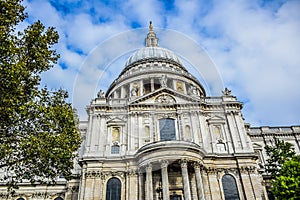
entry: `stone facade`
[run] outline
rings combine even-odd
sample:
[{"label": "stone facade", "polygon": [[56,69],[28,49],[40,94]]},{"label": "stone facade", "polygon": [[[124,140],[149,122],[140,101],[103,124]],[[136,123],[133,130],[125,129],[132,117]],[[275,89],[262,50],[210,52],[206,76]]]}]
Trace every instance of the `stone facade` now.
[{"label": "stone facade", "polygon": [[[58,197],[68,200],[98,200],[111,199],[134,200],[182,199],[187,200],[244,199],[268,199],[263,177],[263,168],[266,158],[264,146],[269,143],[274,135],[293,144],[297,153],[299,153],[299,147],[300,127],[266,127],[252,128],[244,122],[241,111],[243,104],[236,99],[227,88],[220,97],[208,97],[201,83],[185,69],[180,60],[174,53],[158,46],[158,39],[151,25],[146,40],[146,47],[139,50],[128,59],[124,69],[119,76],[111,85],[106,93],[100,91],[96,97],[87,108],[88,116],[88,121],[81,122],[79,127],[83,138],[83,142],[80,152],[80,178],[51,188],[57,192],[52,195],[44,195],[42,199],[54,199]],[[16,198],[21,197],[25,199],[41,199],[28,192],[22,193],[22,186]],[[6,193],[0,189],[0,199]],[[30,191],[38,191],[30,187]],[[47,189],[48,194],[52,193]]]}]

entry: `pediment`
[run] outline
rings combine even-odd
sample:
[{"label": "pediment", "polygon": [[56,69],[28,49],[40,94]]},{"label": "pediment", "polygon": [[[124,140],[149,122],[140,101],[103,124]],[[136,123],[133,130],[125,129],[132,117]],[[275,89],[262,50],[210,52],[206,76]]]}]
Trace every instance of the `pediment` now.
[{"label": "pediment", "polygon": [[175,104],[181,104],[194,102],[200,102],[200,98],[197,98],[186,95],[178,92],[169,88],[161,88],[148,94],[141,96],[143,97],[138,97],[130,100],[129,104],[164,104],[168,105]]},{"label": "pediment", "polygon": [[253,144],[253,149],[263,149],[263,146],[257,143],[253,143],[252,146]]},{"label": "pediment", "polygon": [[107,121],[107,124],[111,126],[114,125],[122,125],[126,123],[126,122],[118,117],[114,117],[116,118],[113,118]]},{"label": "pediment", "polygon": [[207,117],[207,122],[210,123],[225,123],[225,118],[221,116],[217,115],[214,115],[210,116],[208,119]]}]

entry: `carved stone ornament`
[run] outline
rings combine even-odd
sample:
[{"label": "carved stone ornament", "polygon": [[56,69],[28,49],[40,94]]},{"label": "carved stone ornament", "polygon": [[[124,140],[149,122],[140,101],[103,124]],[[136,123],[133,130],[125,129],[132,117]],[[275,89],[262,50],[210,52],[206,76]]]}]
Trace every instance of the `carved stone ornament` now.
[{"label": "carved stone ornament", "polygon": [[135,84],[131,90],[131,96],[134,97],[138,96],[138,91],[139,89],[137,85],[136,86]]},{"label": "carved stone ornament", "polygon": [[127,175],[130,176],[136,176],[137,174],[136,170],[132,169],[128,169],[130,170],[127,170]]},{"label": "carved stone ornament", "polygon": [[230,90],[227,88],[226,87],[224,91],[222,91],[222,92],[224,96],[230,96],[231,94],[231,90]]},{"label": "carved stone ornament", "polygon": [[197,90],[196,86],[192,85],[189,87],[188,94],[196,96],[194,95],[197,95]]},{"label": "carved stone ornament", "polygon": [[171,96],[166,94],[165,94],[158,96],[155,100],[155,102],[159,103],[164,104],[176,103],[175,99]]},{"label": "carved stone ornament", "polygon": [[101,90],[97,93],[97,97],[100,98],[105,98],[105,96],[104,92],[100,89]]},{"label": "carved stone ornament", "polygon": [[66,188],[68,189],[66,190],[73,192],[78,192],[79,190],[79,186],[70,186]]},{"label": "carved stone ornament", "polygon": [[101,177],[101,171],[88,171],[85,173],[85,177],[88,178]]},{"label": "carved stone ornament", "polygon": [[161,163],[161,167],[164,168],[168,167],[169,162],[167,160],[163,160],[159,163]]},{"label": "carved stone ornament", "polygon": [[203,165],[203,161],[199,161],[197,162],[193,162],[192,164],[194,168],[198,168],[202,170],[204,166]]},{"label": "carved stone ornament", "polygon": [[256,167],[254,166],[242,166],[241,168],[240,166],[240,171],[243,173],[255,173],[256,169]]},{"label": "carved stone ornament", "polygon": [[218,170],[217,168],[211,167],[207,167],[203,169],[205,170],[207,174],[217,174]]},{"label": "carved stone ornament", "polygon": [[162,77],[160,79],[161,87],[167,87],[167,76],[166,75],[162,75]]},{"label": "carved stone ornament", "polygon": [[181,159],[180,162],[181,167],[184,168],[188,167],[188,160],[184,159]]},{"label": "carved stone ornament", "polygon": [[163,113],[161,114],[157,114],[158,118],[176,118],[176,113]]}]

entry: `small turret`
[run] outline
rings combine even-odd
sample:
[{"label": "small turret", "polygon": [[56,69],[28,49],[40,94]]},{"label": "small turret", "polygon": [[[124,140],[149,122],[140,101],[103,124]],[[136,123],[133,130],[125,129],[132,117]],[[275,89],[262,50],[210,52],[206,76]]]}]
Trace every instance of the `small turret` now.
[{"label": "small turret", "polygon": [[146,47],[158,47],[158,38],[156,37],[156,33],[153,31],[153,27],[152,22],[151,20],[149,26],[149,31],[145,40],[146,42]]}]

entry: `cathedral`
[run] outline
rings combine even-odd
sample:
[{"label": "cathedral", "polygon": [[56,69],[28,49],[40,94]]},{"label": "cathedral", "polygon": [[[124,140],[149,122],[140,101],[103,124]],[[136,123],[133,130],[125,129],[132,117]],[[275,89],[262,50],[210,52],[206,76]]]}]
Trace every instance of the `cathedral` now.
[{"label": "cathedral", "polygon": [[[272,142],[273,136],[291,143],[298,155],[299,151],[300,126],[272,127],[252,127],[244,121],[241,110],[243,105],[226,87],[220,96],[214,97],[206,95],[206,91],[200,82],[185,68],[180,59],[175,53],[158,45],[158,40],[151,23],[145,41],[145,47],[138,50],[129,57],[123,69],[105,93],[101,90],[87,108],[88,120],[80,122],[79,127],[83,140],[74,172],[76,178],[69,181],[59,178],[56,186],[34,185],[21,185],[14,199],[19,200],[44,199],[59,200],[192,200],[269,200],[264,167],[267,157],[263,146]],[[0,199],[4,198],[6,194],[5,186],[0,186]]]}]

